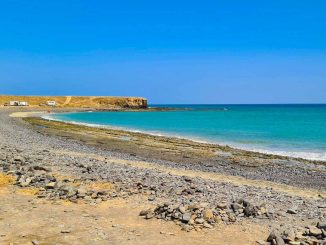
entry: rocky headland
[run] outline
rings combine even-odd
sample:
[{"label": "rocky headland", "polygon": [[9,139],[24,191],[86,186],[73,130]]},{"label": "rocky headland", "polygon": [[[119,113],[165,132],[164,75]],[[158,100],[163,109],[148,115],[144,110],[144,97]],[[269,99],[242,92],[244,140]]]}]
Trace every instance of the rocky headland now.
[{"label": "rocky headland", "polygon": [[147,99],[139,97],[123,97],[101,96],[28,96],[6,95],[0,95],[0,106],[9,105],[10,101],[18,101],[27,102],[29,107],[37,108],[40,107],[47,108],[47,101],[51,101],[55,102],[55,108],[75,108],[108,109],[142,109],[147,108]]}]

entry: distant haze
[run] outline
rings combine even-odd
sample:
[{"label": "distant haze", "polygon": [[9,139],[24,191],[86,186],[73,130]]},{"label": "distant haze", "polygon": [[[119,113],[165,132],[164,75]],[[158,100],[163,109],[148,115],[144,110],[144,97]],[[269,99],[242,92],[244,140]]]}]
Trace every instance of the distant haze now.
[{"label": "distant haze", "polygon": [[168,103],[326,103],[326,1],[258,1],[144,1],[93,1],[77,0],[67,1],[5,0],[0,3],[0,94],[41,95],[89,95],[138,96],[147,97],[152,104]]}]

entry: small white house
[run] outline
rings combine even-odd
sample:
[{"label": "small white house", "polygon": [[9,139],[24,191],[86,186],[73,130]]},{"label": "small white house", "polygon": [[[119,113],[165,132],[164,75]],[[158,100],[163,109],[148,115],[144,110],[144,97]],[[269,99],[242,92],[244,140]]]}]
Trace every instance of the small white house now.
[{"label": "small white house", "polygon": [[46,104],[48,106],[56,106],[56,104],[57,106],[56,101],[47,101]]},{"label": "small white house", "polygon": [[19,103],[18,101],[18,106],[29,106],[28,102],[20,101]]},{"label": "small white house", "polygon": [[11,106],[29,106],[28,102],[22,101],[10,101],[8,105]]},{"label": "small white house", "polygon": [[9,106],[18,106],[19,105],[19,101],[10,101],[9,104]]}]

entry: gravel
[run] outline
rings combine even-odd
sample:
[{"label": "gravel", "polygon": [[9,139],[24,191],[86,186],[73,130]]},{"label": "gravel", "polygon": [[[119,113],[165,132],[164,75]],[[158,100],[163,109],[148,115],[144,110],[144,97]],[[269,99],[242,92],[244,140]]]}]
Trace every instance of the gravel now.
[{"label": "gravel", "polygon": [[[163,166],[185,169],[216,172],[223,168],[223,172],[255,179],[260,178],[265,179],[272,178],[284,180],[287,174],[291,181],[278,181],[303,185],[305,176],[309,176],[313,180],[306,183],[315,183],[307,187],[325,190],[326,175],[322,165],[320,171],[315,171],[316,165],[304,165],[295,161],[289,166],[284,167],[283,172],[278,168],[263,170],[258,170],[254,172],[236,169],[230,170],[230,166],[225,166],[223,162],[216,162],[214,167],[199,163],[185,164],[192,159],[187,159],[185,163],[177,163],[152,159],[144,159],[133,155],[104,150],[95,146],[90,146],[74,140],[46,135],[20,119],[8,117],[8,111],[0,111],[0,171],[16,176],[16,185],[22,188],[31,187],[39,187],[38,197],[53,200],[66,199],[72,202],[83,201],[94,205],[112,198],[127,198],[131,195],[140,194],[148,196],[148,201],[157,207],[152,210],[143,210],[141,215],[148,219],[155,218],[175,222],[187,231],[194,229],[211,229],[219,222],[229,223],[240,222],[246,219],[258,223],[269,225],[271,229],[296,229],[305,224],[311,225],[326,219],[326,209],[317,207],[325,207],[325,199],[321,198],[314,199],[285,194],[272,189],[212,181],[206,179],[172,175],[155,169],[143,169],[114,162],[113,158],[128,160],[145,160]],[[114,189],[107,193],[103,190],[85,189],[86,185],[95,181],[109,182],[114,184]],[[75,177],[58,180],[53,173],[58,173]],[[201,204],[199,209],[188,208]],[[73,183],[81,183],[81,187],[75,187]],[[319,228],[315,227],[323,232],[324,228]],[[273,240],[281,242],[279,238]]]}]

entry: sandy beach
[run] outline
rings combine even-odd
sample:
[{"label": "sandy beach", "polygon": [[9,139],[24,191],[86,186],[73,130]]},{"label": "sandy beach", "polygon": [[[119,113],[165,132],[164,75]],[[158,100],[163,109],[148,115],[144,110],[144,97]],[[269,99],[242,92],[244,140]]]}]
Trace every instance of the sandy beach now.
[{"label": "sandy beach", "polygon": [[[42,112],[1,109],[0,114],[0,243],[7,244],[97,244],[265,244],[281,239],[290,244],[321,244],[324,240],[324,227],[326,215],[326,163],[250,152],[217,145],[201,143],[170,137],[160,137],[139,133],[108,129],[96,128],[51,121],[41,119]],[[274,236],[268,239],[272,231]]]}]

